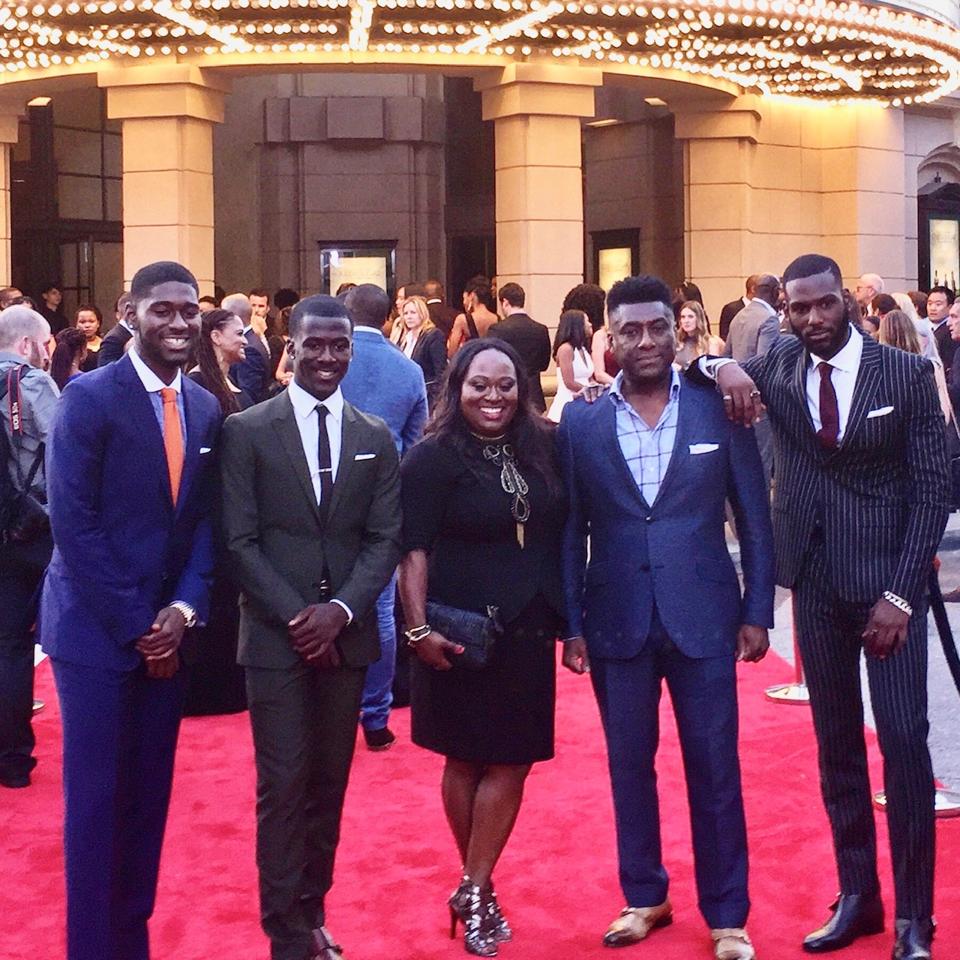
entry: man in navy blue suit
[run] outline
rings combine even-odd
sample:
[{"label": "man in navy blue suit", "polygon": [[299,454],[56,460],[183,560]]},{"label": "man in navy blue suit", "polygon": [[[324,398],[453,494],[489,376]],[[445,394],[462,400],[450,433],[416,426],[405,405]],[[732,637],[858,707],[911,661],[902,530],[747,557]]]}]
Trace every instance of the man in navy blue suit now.
[{"label": "man in navy blue suit", "polygon": [[[381,329],[390,315],[391,304],[387,293],[375,284],[363,284],[351,289],[345,297],[345,304],[354,324],[353,355],[341,387],[345,399],[363,412],[378,416],[388,424],[400,457],[421,438],[428,414],[427,399],[423,373],[419,365],[408,358],[383,336]],[[377,599],[376,608],[381,654],[379,660],[368,668],[361,705],[361,722],[367,747],[374,751],[387,750],[396,739],[388,726],[396,664],[396,633],[395,608],[396,578],[395,574]]]},{"label": "man in navy blue suit", "polygon": [[[612,347],[622,370],[609,392],[592,405],[577,400],[564,410],[557,441],[570,503],[563,560],[570,637],[565,644],[563,664],[578,674],[590,671],[607,742],[615,808],[621,885],[627,905],[607,931],[603,943],[614,947],[636,942],[672,920],[667,874],[662,861],[654,758],[658,743],[658,709],[664,678],[674,706],[687,780],[700,911],[708,924],[717,960],[752,960],[755,954],[745,927],[749,908],[746,833],[739,772],[736,660],[761,660],[768,647],[767,629],[773,624],[774,571],[772,535],[763,470],[752,432],[729,424],[717,391],[683,382],[672,366],[676,351],[670,289],[656,277],[633,277],[613,285],[607,300]],[[729,498],[737,518],[744,578],[743,595],[724,535],[724,503]]]},{"label": "man in navy blue suit", "polygon": [[178,651],[185,630],[206,618],[213,556],[210,520],[213,451],[221,419],[217,400],[180,373],[200,329],[197,281],[179,264],[161,261],[134,274],[125,319],[134,332],[132,348],[121,360],[78,378],[64,393],[48,439],[48,486],[54,549],[43,591],[40,616],[41,641],[52,662],[63,718],[68,960],[147,960],[149,953],[147,922],[152,913],[184,691]]}]

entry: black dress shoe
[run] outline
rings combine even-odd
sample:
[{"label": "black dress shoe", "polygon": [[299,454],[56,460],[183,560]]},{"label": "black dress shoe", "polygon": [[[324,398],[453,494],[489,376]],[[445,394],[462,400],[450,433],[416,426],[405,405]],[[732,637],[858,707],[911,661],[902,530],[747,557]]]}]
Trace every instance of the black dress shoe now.
[{"label": "black dress shoe", "polygon": [[377,730],[368,730],[364,728],[364,736],[367,747],[372,751],[381,751],[389,749],[397,739],[388,726]]},{"label": "black dress shoe", "polygon": [[895,933],[896,937],[892,956],[893,960],[931,960],[931,945],[935,928],[935,923],[931,918],[914,920],[897,918],[895,922]]},{"label": "black dress shoe", "polygon": [[882,932],[884,928],[884,917],[883,906],[879,895],[840,894],[831,908],[834,912],[832,917],[819,929],[808,935],[803,942],[803,950],[810,953],[828,952],[845,948],[860,937]]},{"label": "black dress shoe", "polygon": [[25,788],[31,785],[31,776],[29,771],[9,771],[0,773],[0,784],[11,789]]}]

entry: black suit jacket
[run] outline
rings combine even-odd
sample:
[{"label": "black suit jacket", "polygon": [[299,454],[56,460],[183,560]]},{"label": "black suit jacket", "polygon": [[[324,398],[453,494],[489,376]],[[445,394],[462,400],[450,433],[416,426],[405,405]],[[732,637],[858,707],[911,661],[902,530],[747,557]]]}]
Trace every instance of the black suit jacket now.
[{"label": "black suit jacket", "polygon": [[321,571],[328,570],[333,594],[351,609],[356,619],[340,634],[337,644],[345,666],[366,666],[380,658],[380,646],[373,606],[399,561],[401,520],[398,455],[389,429],[382,420],[364,414],[345,401],[340,459],[329,509],[322,514],[317,504],[291,402],[286,391],[273,398],[226,419],[221,450],[224,534],[242,591],[238,661],[243,665],[277,669],[291,667],[300,662],[288,639],[287,624],[302,608],[320,601]]},{"label": "black suit jacket", "polygon": [[944,322],[936,328],[934,333],[935,339],[940,356],[944,366],[944,371],[948,384],[952,379],[952,365],[957,348],[957,341],[953,340],[950,331],[948,322]]},{"label": "black suit jacket", "polygon": [[529,384],[531,399],[539,411],[544,412],[546,406],[539,375],[549,367],[551,356],[551,348],[549,332],[546,326],[521,313],[514,313],[509,317],[491,326],[486,335],[501,339],[513,346],[522,359]]},{"label": "black suit jacket", "polygon": [[257,403],[267,398],[273,379],[274,370],[270,366],[270,351],[252,329],[245,331],[245,358],[241,363],[235,364],[230,368],[231,377],[238,387],[247,393]]},{"label": "black suit jacket", "polygon": [[117,323],[103,338],[97,355],[97,366],[102,367],[118,360],[124,356],[126,343],[134,336],[123,324]]},{"label": "black suit jacket", "polygon": [[448,361],[446,346],[446,338],[441,330],[435,329],[421,334],[417,339],[410,358],[420,366],[423,373],[428,400],[431,406],[436,397]]},{"label": "black suit jacket", "polygon": [[[744,362],[743,368],[759,387],[774,430],[777,485],[772,510],[775,537],[778,584],[792,588],[801,573],[814,528],[822,528],[832,586],[845,601],[873,604],[886,589],[914,604],[923,595],[929,571],[948,516],[948,468],[943,420],[931,363],[922,357],[881,345],[852,328],[851,336],[864,336],[862,357],[844,437],[835,451],[824,450],[815,434],[806,398],[806,374],[810,358],[798,337],[780,337],[767,353]],[[688,374],[696,381],[701,375],[695,363]]]},{"label": "black suit jacket", "polygon": [[432,300],[427,302],[428,309],[430,317],[436,327],[443,332],[445,338],[449,338],[454,323],[460,311],[458,311],[441,300]]}]

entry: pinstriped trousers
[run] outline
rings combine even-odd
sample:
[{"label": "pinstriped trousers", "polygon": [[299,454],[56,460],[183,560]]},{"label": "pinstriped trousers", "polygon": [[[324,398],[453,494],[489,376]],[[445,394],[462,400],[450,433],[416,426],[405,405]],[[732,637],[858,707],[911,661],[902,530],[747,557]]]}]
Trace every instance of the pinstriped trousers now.
[{"label": "pinstriped trousers", "polygon": [[[860,672],[861,636],[872,605],[846,602],[836,595],[830,583],[822,539],[815,536],[794,591],[794,612],[818,744],[822,795],[831,825],[841,892],[848,894],[869,894],[879,890],[876,850],[876,833],[867,764]],[[898,654],[883,660],[867,656],[868,683],[884,765],[884,781],[898,918],[918,919],[932,916],[935,845],[934,780],[927,742],[927,598],[914,606],[905,647]]]}]

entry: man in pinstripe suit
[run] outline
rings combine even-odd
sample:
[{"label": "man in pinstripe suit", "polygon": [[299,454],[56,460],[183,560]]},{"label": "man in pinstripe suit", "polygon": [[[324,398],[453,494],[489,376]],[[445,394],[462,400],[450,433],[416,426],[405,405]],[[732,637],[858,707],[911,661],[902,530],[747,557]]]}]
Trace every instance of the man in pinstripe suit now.
[{"label": "man in pinstripe suit", "polygon": [[870,692],[884,764],[896,905],[894,960],[929,959],[933,932],[934,784],[927,742],[927,576],[946,523],[948,478],[943,423],[930,363],[921,357],[878,345],[852,325],[838,265],[826,257],[808,255],[795,260],[784,273],[788,317],[796,337],[782,337],[768,353],[745,362],[703,361],[704,371],[713,371],[732,417],[749,420],[762,397],[774,430],[778,480],[773,507],[778,583],[793,590],[800,647],[806,671],[818,744],[822,792],[832,828],[841,891],[828,923],[804,939],[804,950],[815,953],[836,950],[884,927],[876,860],[876,837],[867,767],[859,670],[860,650],[865,651]]}]

